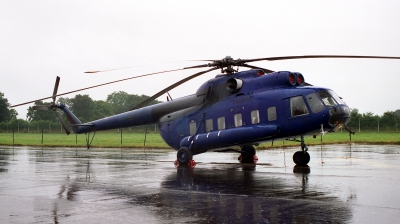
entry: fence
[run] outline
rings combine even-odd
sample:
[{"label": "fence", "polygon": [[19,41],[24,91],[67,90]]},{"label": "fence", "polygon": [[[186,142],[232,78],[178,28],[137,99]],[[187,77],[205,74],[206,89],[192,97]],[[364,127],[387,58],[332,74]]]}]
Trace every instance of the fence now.
[{"label": "fence", "polygon": [[[61,124],[57,122],[44,121],[40,121],[28,122],[19,118],[18,120],[13,120],[9,122],[0,122],[0,133],[13,133],[11,132],[20,133],[41,133],[43,128],[43,132],[48,133],[64,133],[64,131]],[[155,131],[157,133],[158,129],[157,125],[147,125],[143,126],[139,126],[128,128],[123,128],[124,132],[143,132],[146,130],[149,132]],[[116,129],[114,130],[110,130],[107,132],[120,132],[120,129]]]}]

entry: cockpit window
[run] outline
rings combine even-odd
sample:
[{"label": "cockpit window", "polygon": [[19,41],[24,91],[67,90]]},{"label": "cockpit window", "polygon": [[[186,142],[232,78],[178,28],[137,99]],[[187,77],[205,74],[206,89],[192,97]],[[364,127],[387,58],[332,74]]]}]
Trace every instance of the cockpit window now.
[{"label": "cockpit window", "polygon": [[329,107],[334,106],[338,104],[335,100],[329,93],[328,91],[320,91],[322,92],[318,92],[318,94],[322,100],[325,105]]},{"label": "cockpit window", "polygon": [[333,106],[340,104],[344,104],[344,103],[340,98],[340,97],[336,95],[336,93],[331,90],[326,90],[328,91],[324,91],[318,92],[318,94],[322,100],[325,105],[330,107]]},{"label": "cockpit window", "polygon": [[307,103],[308,103],[313,113],[317,113],[326,108],[320,99],[315,92],[306,96]]},{"label": "cockpit window", "polygon": [[341,99],[334,91],[330,90],[327,91],[330,93],[330,94],[335,100],[338,104],[346,104]]},{"label": "cockpit window", "polygon": [[298,97],[294,97],[290,98],[291,112],[292,117],[302,115],[309,114],[309,112],[304,101],[302,96],[296,96]]}]

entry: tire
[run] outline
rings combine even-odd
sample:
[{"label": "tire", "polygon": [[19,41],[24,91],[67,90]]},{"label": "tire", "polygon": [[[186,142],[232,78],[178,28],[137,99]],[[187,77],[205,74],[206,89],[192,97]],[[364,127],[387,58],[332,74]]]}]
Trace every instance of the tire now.
[{"label": "tire", "polygon": [[242,157],[238,160],[242,163],[249,163],[254,164],[254,157],[256,153],[255,149],[254,147],[250,145],[251,146],[243,146],[241,150],[242,151],[241,156]]},{"label": "tire", "polygon": [[179,149],[177,153],[177,159],[180,164],[188,164],[189,161],[192,160],[193,156],[189,149],[185,147],[183,147]]},{"label": "tire", "polygon": [[300,166],[304,166],[308,164],[310,160],[310,156],[308,152],[304,151],[298,151],[294,153],[293,157],[293,161],[295,164]]}]

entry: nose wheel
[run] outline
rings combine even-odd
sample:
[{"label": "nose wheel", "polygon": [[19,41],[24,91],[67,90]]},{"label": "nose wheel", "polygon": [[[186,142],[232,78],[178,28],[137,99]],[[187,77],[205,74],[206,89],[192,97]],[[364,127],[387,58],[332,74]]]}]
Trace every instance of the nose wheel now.
[{"label": "nose wheel", "polygon": [[293,156],[293,160],[296,165],[304,166],[308,164],[310,160],[310,156],[308,152],[306,151],[298,151],[296,152],[295,152]]},{"label": "nose wheel", "polygon": [[302,151],[298,151],[294,153],[293,158],[293,160],[295,164],[300,166],[304,166],[308,164],[310,160],[310,156],[308,152],[307,153],[308,148],[304,142],[304,138],[305,137],[301,136],[301,147]]}]

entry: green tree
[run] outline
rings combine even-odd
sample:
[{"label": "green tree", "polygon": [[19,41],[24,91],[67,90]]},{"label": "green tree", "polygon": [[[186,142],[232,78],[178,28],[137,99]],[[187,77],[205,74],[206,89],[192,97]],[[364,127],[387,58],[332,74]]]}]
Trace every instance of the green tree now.
[{"label": "green tree", "polygon": [[[115,114],[116,114],[128,111],[140,103],[149,98],[149,96],[143,95],[140,96],[135,94],[129,94],[123,91],[118,91],[120,92],[114,92],[108,95],[107,98],[106,102],[110,103],[113,108]],[[150,105],[160,103],[160,101],[155,100],[150,103]]]},{"label": "green tree", "polygon": [[129,96],[129,94],[123,91],[118,91],[120,92],[114,92],[108,95],[107,98],[106,102],[110,104],[112,107],[115,114],[121,113],[127,111],[127,104]]},{"label": "green tree", "polygon": [[380,127],[382,127],[382,130],[391,131],[396,131],[397,126],[400,119],[399,119],[400,117],[393,111],[388,111],[383,114],[383,115],[380,119]]},{"label": "green tree", "polygon": [[12,119],[17,119],[18,113],[15,109],[11,109],[9,110],[10,112],[10,119],[11,119],[14,120]]},{"label": "green tree", "polygon": [[379,116],[377,115],[375,115],[371,112],[365,112],[367,113],[363,113],[361,121],[361,128],[362,130],[377,131],[378,129],[378,124]]},{"label": "green tree", "polygon": [[73,113],[83,122],[86,122],[92,120],[94,108],[94,104],[93,100],[88,96],[90,95],[83,95],[77,94],[74,98],[70,99],[71,104],[72,104],[70,108]]},{"label": "green tree", "polygon": [[92,119],[95,120],[99,119],[113,115],[113,109],[110,103],[105,102],[105,101],[100,100],[98,101],[94,101],[94,108],[93,115]]},{"label": "green tree", "polygon": [[359,126],[359,120],[362,116],[362,115],[358,113],[358,109],[354,108],[351,111],[351,117],[350,121],[347,126],[353,131],[358,130]]},{"label": "green tree", "polygon": [[[44,110],[33,110],[33,107],[30,107],[26,110],[28,111],[26,117],[29,122],[36,121],[43,121],[58,122],[58,121],[56,116],[52,110],[42,111]],[[50,106],[51,103],[47,102],[45,103],[42,101],[36,101],[34,104],[35,106],[42,105]]]},{"label": "green tree", "polygon": [[72,103],[70,98],[68,98],[60,97],[59,99],[58,97],[57,104],[63,104],[67,106],[69,109],[72,105]]},{"label": "green tree", "polygon": [[3,93],[1,91],[0,93],[0,122],[7,122],[13,120],[11,119],[16,119],[18,114],[16,110],[14,109],[10,109],[10,103],[9,103],[7,98],[5,98]]}]

